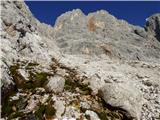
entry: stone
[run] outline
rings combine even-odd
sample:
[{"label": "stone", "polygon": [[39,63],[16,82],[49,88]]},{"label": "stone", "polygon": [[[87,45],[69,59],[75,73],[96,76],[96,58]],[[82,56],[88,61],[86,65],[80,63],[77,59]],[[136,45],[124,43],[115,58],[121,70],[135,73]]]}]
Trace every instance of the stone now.
[{"label": "stone", "polygon": [[63,77],[56,75],[58,76],[56,76],[49,78],[48,82],[46,86],[46,87],[48,90],[48,91],[57,93],[61,93],[63,91],[65,83],[65,79]]},{"label": "stone", "polygon": [[65,108],[65,102],[60,100],[56,100],[58,101],[55,101],[54,106],[56,110],[56,116],[59,120],[64,112]]},{"label": "stone", "polygon": [[29,76],[29,73],[28,75],[27,71],[24,70],[26,69],[18,69],[18,72],[22,75],[25,80],[28,80]]},{"label": "stone", "polygon": [[84,102],[80,102],[80,106],[83,111],[84,108],[84,110],[92,108],[91,107],[88,103]]},{"label": "stone", "polygon": [[[142,106],[144,103],[143,97],[142,97],[141,93],[137,90],[130,84],[125,84],[121,83],[117,84],[111,83],[107,83],[100,89],[100,93],[107,104],[111,105],[111,106],[120,108],[127,112],[126,115],[131,118],[136,118],[134,119],[140,120],[141,116],[141,112]],[[133,91],[135,92],[132,92]]]},{"label": "stone", "polygon": [[28,104],[25,109],[29,111],[33,111],[34,110],[38,107],[39,99],[40,96],[34,95],[35,96],[31,96],[30,101],[29,99]]},{"label": "stone", "polygon": [[88,110],[86,110],[85,114],[88,115],[91,120],[100,120],[98,116],[95,112]]},{"label": "stone", "polygon": [[136,27],[136,29],[134,31],[136,34],[142,37],[146,38],[147,36],[147,32],[143,29],[139,27]]}]

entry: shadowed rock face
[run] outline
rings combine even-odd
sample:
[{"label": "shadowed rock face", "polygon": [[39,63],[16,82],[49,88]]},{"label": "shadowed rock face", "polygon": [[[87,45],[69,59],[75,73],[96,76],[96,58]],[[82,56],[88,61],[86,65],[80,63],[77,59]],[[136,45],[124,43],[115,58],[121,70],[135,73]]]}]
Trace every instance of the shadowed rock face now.
[{"label": "shadowed rock face", "polygon": [[1,41],[2,45],[1,68],[2,112],[2,117],[8,119],[20,118],[21,119],[51,119],[55,118],[60,119],[92,119],[99,120],[113,119],[124,120],[128,119],[145,120],[158,119],[160,111],[160,78],[159,80],[160,72],[160,13],[156,14],[148,18],[146,24],[145,28],[134,26],[122,20],[119,20],[106,11],[102,10],[86,15],[79,9],[67,12],[58,17],[54,27],[39,22],[31,13],[23,1],[2,1],[1,6],[2,10],[1,25]]},{"label": "shadowed rock face", "polygon": [[146,24],[146,30],[152,32],[159,41],[160,41],[160,14],[158,13],[156,14],[155,14],[148,18]]}]

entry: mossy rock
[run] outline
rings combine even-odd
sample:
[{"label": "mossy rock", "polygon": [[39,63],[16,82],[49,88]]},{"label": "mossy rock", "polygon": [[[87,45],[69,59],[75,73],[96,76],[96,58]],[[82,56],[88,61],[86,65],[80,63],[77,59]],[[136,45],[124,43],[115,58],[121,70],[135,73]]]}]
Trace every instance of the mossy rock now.
[{"label": "mossy rock", "polygon": [[56,111],[56,109],[50,105],[47,105],[46,108],[45,113],[46,117],[51,118],[55,115]]},{"label": "mossy rock", "polygon": [[13,112],[12,108],[13,104],[13,102],[10,102],[6,101],[2,107],[2,117],[7,116],[8,116]]},{"label": "mossy rock", "polygon": [[9,68],[12,75],[15,76],[13,75],[17,74],[17,70],[21,67],[20,66],[19,64],[15,64],[15,65],[10,66],[10,68]]},{"label": "mossy rock", "polygon": [[9,70],[10,68],[10,73],[13,78],[14,82],[16,83],[16,87],[19,88],[24,88],[25,87],[24,84],[25,86],[25,81],[26,81],[24,77],[19,73],[18,69],[20,69],[20,65],[18,64],[14,64],[16,65],[10,66]]},{"label": "mossy rock", "polygon": [[[9,97],[8,97],[2,107],[2,116],[6,116],[12,118],[16,118],[13,116],[17,116],[17,115],[19,112],[18,111],[25,109],[25,108],[27,104],[27,99],[25,98],[24,97],[17,100],[10,101]],[[14,105],[14,110],[13,108]]]},{"label": "mossy rock", "polygon": [[72,81],[67,79],[66,78],[65,83],[64,89],[70,91],[71,92],[75,92],[76,86],[76,84]]},{"label": "mossy rock", "polygon": [[[48,80],[48,76],[51,76],[52,74],[45,72],[39,72],[33,71],[29,71],[29,79],[28,81],[26,80],[25,79],[18,71],[18,69],[21,67],[19,66],[21,65],[17,64],[15,65],[14,65],[10,67],[10,71],[15,83],[16,83],[17,88],[28,89],[35,89],[37,87],[43,87],[47,81]],[[37,63],[36,65],[36,63],[32,65],[30,62],[31,66],[38,65]]]},{"label": "mossy rock", "polygon": [[102,120],[106,120],[110,119],[115,120],[123,120],[123,115],[120,113],[112,111],[107,110],[103,110],[105,111],[97,112],[97,113],[100,119]]},{"label": "mossy rock", "polygon": [[32,62],[28,63],[28,65],[24,68],[27,70],[31,70],[35,68],[35,67],[39,65],[37,62]]},{"label": "mossy rock", "polygon": [[46,117],[47,118],[53,118],[54,114],[55,116],[56,110],[52,105],[52,104],[49,103],[48,105],[40,105],[37,111],[35,112],[35,116],[39,119],[41,120],[44,119],[44,114]]},{"label": "mossy rock", "polygon": [[45,112],[46,106],[44,105],[40,105],[38,109],[35,113],[35,116],[40,119],[43,119]]},{"label": "mossy rock", "polygon": [[56,113],[56,109],[53,107],[54,101],[53,102],[50,95],[47,101],[48,104],[47,105],[41,104],[40,105],[38,109],[36,110],[35,115],[37,118],[41,120],[42,119],[44,119],[44,115],[48,118],[53,118],[53,117],[55,114]]},{"label": "mossy rock", "polygon": [[22,117],[23,115],[24,117],[24,113],[22,112],[15,112],[13,113],[8,116],[8,120],[9,120]]},{"label": "mossy rock", "polygon": [[16,106],[18,110],[22,110],[25,109],[26,105],[27,107],[27,98],[25,97],[21,97],[20,99],[16,101]]},{"label": "mossy rock", "polygon": [[22,75],[18,72],[18,70],[20,67],[20,65],[19,64],[15,64],[17,65],[10,66],[10,71],[12,77],[13,77],[15,84],[16,82],[17,87],[21,87],[20,88],[22,87],[24,83],[24,79]]},{"label": "mossy rock", "polygon": [[67,78],[66,80],[65,78],[65,84],[64,89],[70,91],[71,92],[75,92],[76,90],[76,88],[78,88],[82,91],[81,94],[86,94],[84,95],[89,94],[91,94],[92,91],[90,87],[89,89],[89,85],[85,84],[80,84],[80,83]]},{"label": "mossy rock", "polygon": [[52,75],[52,74],[44,72],[30,72],[29,82],[28,80],[27,85],[26,87],[31,88],[41,87],[45,86],[46,82],[47,84],[48,78],[48,77]]},{"label": "mossy rock", "polygon": [[78,84],[78,88],[84,92],[80,93],[83,94],[88,95],[86,94],[90,95],[92,91],[92,89],[88,86],[90,85],[84,84]]},{"label": "mossy rock", "polygon": [[[43,86],[45,82],[46,82],[48,78],[47,77],[51,75],[51,74],[44,72],[40,72],[32,71],[34,70],[29,71],[30,77],[29,75],[29,79],[27,82],[24,78],[18,71],[19,68],[20,70],[20,64],[16,64],[10,67],[10,72],[15,82],[17,87],[19,88],[26,89],[34,89],[34,88]],[[32,68],[40,64],[37,63],[29,63],[26,68],[27,68],[28,71],[28,67],[32,67]]]}]

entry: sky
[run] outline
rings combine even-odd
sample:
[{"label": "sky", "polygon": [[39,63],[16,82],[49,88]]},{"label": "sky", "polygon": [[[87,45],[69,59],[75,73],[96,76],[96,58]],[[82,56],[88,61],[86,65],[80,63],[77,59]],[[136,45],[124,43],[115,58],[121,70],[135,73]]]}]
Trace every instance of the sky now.
[{"label": "sky", "polygon": [[106,10],[111,14],[118,18],[118,19],[122,19],[125,20],[134,25],[144,26],[146,18],[150,16],[155,13],[160,13],[160,0],[159,2],[153,1],[112,1],[25,1],[32,13],[38,20],[44,23],[49,24],[52,26],[54,25],[57,18],[59,16],[63,13],[75,9],[79,8],[80,9],[84,12],[83,13],[87,15],[88,13],[97,11],[98,10]]}]

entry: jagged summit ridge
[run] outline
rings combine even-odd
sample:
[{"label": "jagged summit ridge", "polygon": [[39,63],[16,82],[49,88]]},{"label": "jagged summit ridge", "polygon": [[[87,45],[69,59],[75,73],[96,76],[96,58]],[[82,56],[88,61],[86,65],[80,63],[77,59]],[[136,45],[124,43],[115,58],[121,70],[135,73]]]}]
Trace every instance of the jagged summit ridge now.
[{"label": "jagged summit ridge", "polygon": [[[103,10],[98,10],[100,11],[90,13],[87,15],[86,15],[79,9],[74,9],[74,10],[64,13],[60,16],[57,19],[55,23],[55,27],[56,26],[61,23],[61,25],[64,21],[66,26],[68,22],[69,22],[71,26],[70,27],[75,27],[77,26],[73,26],[71,25],[76,25],[78,26],[76,27],[81,27],[77,25],[80,25],[81,23],[82,26],[88,23],[87,22],[88,19],[95,19],[103,21],[105,21],[105,23],[106,25],[108,22],[108,26],[107,27],[111,26],[113,27],[112,25],[116,25],[114,27],[117,25],[114,24],[118,24],[117,22],[121,23],[122,24],[128,24],[128,26],[130,25],[126,22],[122,20],[120,20],[118,21],[114,16],[110,15],[107,11]],[[96,23],[95,25],[98,27],[103,27],[105,26],[101,24],[104,24],[104,23]],[[84,20],[86,21],[84,24],[83,21]]]},{"label": "jagged summit ridge", "polygon": [[[115,57],[121,59],[134,59],[134,60],[138,59],[148,61],[154,61],[154,58],[159,56],[158,50],[156,49],[150,49],[150,44],[151,44],[157,48],[159,47],[159,42],[153,37],[155,33],[152,31],[156,31],[154,29],[150,32],[143,28],[138,26],[134,26],[127,23],[126,21],[120,20],[111,15],[106,11],[103,10],[92,13],[85,15],[78,9],[79,10],[74,10],[63,14],[58,18],[54,27],[55,32],[54,37],[56,41],[58,46],[60,47],[62,52],[72,54],[83,54],[90,55],[88,54],[99,56],[107,54],[111,55],[111,51],[112,53],[112,57]],[[124,47],[119,47],[119,46],[123,46]]]}]

